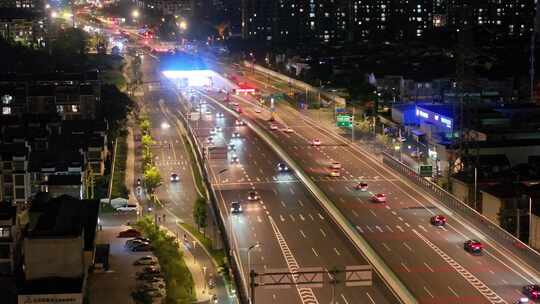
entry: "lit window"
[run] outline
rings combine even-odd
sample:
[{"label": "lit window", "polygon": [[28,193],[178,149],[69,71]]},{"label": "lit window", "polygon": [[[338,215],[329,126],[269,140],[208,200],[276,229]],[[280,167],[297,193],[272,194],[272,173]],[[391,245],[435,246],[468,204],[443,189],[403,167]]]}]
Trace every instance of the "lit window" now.
[{"label": "lit window", "polygon": [[79,112],[79,105],[72,105],[71,108],[72,112]]},{"label": "lit window", "polygon": [[57,113],[63,113],[64,111],[64,109],[62,105],[57,105],[56,109],[57,107]]},{"label": "lit window", "polygon": [[10,115],[11,113],[11,107],[2,107],[2,114],[5,115]]},{"label": "lit window", "polygon": [[3,226],[1,227],[0,228],[0,238],[6,238],[11,236],[11,231],[9,226]]}]

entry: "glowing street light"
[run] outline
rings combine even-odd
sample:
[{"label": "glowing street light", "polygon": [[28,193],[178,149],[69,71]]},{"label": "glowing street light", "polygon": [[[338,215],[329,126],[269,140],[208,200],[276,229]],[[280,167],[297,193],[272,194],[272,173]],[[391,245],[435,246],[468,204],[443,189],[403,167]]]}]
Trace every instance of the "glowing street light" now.
[{"label": "glowing street light", "polygon": [[133,10],[132,13],[132,17],[136,19],[137,18],[141,15],[140,14],[138,10]]},{"label": "glowing street light", "polygon": [[56,11],[52,11],[51,13],[51,17],[53,18],[57,18],[58,17],[58,13]]},{"label": "glowing street light", "polygon": [[186,21],[181,21],[179,24],[179,28],[182,30],[186,30],[187,29],[187,25]]}]

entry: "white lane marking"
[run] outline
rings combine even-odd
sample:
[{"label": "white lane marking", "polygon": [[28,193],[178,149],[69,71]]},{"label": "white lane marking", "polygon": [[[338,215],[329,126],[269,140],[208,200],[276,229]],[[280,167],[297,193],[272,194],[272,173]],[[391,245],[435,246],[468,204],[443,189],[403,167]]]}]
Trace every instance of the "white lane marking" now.
[{"label": "white lane marking", "polygon": [[425,232],[428,232],[426,228],[425,228],[421,225],[419,225],[417,226]]},{"label": "white lane marking", "polygon": [[289,190],[293,196],[295,193],[292,187],[289,187]]},{"label": "white lane marking", "polygon": [[427,268],[432,272],[434,272],[433,268],[429,266],[425,261],[424,264],[426,267]]},{"label": "white lane marking", "polygon": [[374,211],[370,209],[371,210],[369,210],[372,215],[376,217],[377,217],[377,216]]},{"label": "white lane marking", "polygon": [[376,303],[369,293],[367,292],[366,291],[366,295],[370,300],[372,304],[376,304]]},{"label": "white lane marking", "polygon": [[396,224],[396,228],[402,232],[404,232],[404,230],[401,226],[397,225]]},{"label": "white lane marking", "polygon": [[405,262],[401,262],[401,266],[408,272],[411,272],[409,268],[403,263]]},{"label": "white lane marking", "polygon": [[351,210],[353,214],[354,215],[357,217],[359,217],[359,215],[354,209]]},{"label": "white lane marking", "polygon": [[[295,258],[287,244],[283,236],[279,230],[276,224],[271,216],[268,216],[271,225],[283,255],[287,264],[287,266],[290,272],[295,273],[299,270],[299,266]],[[301,299],[303,304],[319,304],[319,303],[311,288],[298,287],[296,284],[297,291]],[[296,281],[296,277],[294,275],[292,280]],[[315,252],[313,248],[311,249]]]},{"label": "white lane marking", "polygon": [[366,225],[366,228],[371,232],[373,232],[373,229],[369,226]]},{"label": "white lane marking", "polygon": [[383,243],[385,242],[381,243],[384,248],[389,252],[391,251],[390,247],[385,243]]},{"label": "white lane marking", "polygon": [[477,278],[438,247],[421,234],[414,229],[412,230],[415,234],[438,254],[441,258],[457,272],[479,292],[491,303],[508,303]]},{"label": "white lane marking", "polygon": [[381,232],[383,232],[383,229],[377,225],[374,227]]},{"label": "white lane marking", "polygon": [[320,227],[320,231],[325,238],[327,236],[323,229],[321,228]]},{"label": "white lane marking", "polygon": [[410,224],[409,224],[406,222],[404,223],[406,227],[407,226],[409,229],[411,227]]},{"label": "white lane marking", "polygon": [[299,205],[302,207],[304,206],[303,202],[300,200],[298,200]]},{"label": "white lane marking", "polygon": [[409,251],[413,252],[412,248],[405,242],[403,242],[403,244]]},{"label": "white lane marking", "polygon": [[397,218],[401,221],[403,221],[405,220],[401,217],[399,217]]},{"label": "white lane marking", "polygon": [[299,214],[300,219],[303,221],[305,221],[305,219],[302,214]]},{"label": "white lane marking", "polygon": [[302,230],[299,230],[301,235],[305,238],[306,238],[306,236]]},{"label": "white lane marking", "polygon": [[319,212],[318,214],[319,218],[322,220],[324,220],[324,218]]},{"label": "white lane marking", "polygon": [[341,298],[342,298],[345,304],[349,304],[349,303],[346,298],[343,294],[341,294]]},{"label": "white lane marking", "polygon": [[257,216],[257,221],[260,223],[262,223],[262,220],[260,216]]},{"label": "white lane marking", "polygon": [[391,211],[391,213],[395,216],[398,214],[394,211]]},{"label": "white lane marking", "polygon": [[319,256],[315,249],[312,247],[312,250],[315,256],[318,257]]},{"label": "white lane marking", "polygon": [[428,290],[426,286],[423,287],[423,288],[426,292],[427,294],[433,298],[434,298],[433,294]]},{"label": "white lane marking", "polygon": [[393,233],[394,232],[392,228],[388,225],[386,225],[386,227],[389,231]]},{"label": "white lane marking", "polygon": [[459,298],[460,297],[455,290],[453,290],[449,285],[448,288],[455,296]]},{"label": "white lane marking", "polygon": [[357,225],[356,224],[356,229],[360,231],[360,233],[364,233],[363,229],[359,226]]},{"label": "white lane marking", "polygon": [[284,219],[283,215],[280,215],[280,219],[283,223],[285,221],[285,217]]},{"label": "white lane marking", "polygon": [[334,247],[335,254],[336,253],[339,257],[341,255],[337,248]]},{"label": "white lane marking", "polygon": [[291,214],[289,214],[289,216],[294,223],[295,221],[295,219],[293,215]]},{"label": "white lane marking", "polygon": [[285,208],[286,206],[284,201],[280,201],[281,205]]}]

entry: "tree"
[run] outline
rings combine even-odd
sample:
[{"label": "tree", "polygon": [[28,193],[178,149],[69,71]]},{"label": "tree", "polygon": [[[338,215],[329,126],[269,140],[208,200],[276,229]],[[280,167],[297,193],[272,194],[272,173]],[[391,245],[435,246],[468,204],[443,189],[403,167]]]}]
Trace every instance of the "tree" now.
[{"label": "tree", "polygon": [[150,122],[147,118],[143,118],[140,123],[140,127],[141,131],[145,134],[148,134],[151,126]]},{"label": "tree", "polygon": [[70,28],[72,27],[66,29],[59,32],[57,37],[54,41],[52,46],[54,54],[60,56],[68,54],[85,55],[88,43],[88,34],[81,29],[77,28]]},{"label": "tree", "polygon": [[161,184],[161,177],[158,169],[154,166],[149,165],[146,169],[144,173],[144,179],[146,188],[149,193],[153,193],[156,188]]},{"label": "tree", "polygon": [[[194,208],[193,211],[193,216],[198,228],[198,229],[207,227],[207,202],[205,198],[199,197],[198,197],[195,202]],[[205,232],[205,230],[203,230],[203,235]]]},{"label": "tree", "polygon": [[101,111],[104,117],[107,121],[109,125],[109,134],[112,139],[114,139],[125,129],[127,116],[132,110],[134,106],[134,102],[125,94],[120,91],[115,85],[104,84],[101,89],[102,99],[102,107]]}]

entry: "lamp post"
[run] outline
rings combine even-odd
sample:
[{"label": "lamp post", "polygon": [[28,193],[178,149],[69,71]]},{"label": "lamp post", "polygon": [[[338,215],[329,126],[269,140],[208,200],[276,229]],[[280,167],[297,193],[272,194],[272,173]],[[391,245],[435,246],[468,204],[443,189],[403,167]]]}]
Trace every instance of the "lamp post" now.
[{"label": "lamp post", "polygon": [[[257,242],[249,247],[248,246],[247,253],[247,258],[248,274],[250,275],[250,279],[252,276],[251,275],[251,265],[250,254],[252,249],[258,248],[263,245],[259,242]],[[250,288],[249,302],[250,304],[253,303],[254,297],[254,289],[253,291],[254,282],[252,282],[252,278],[250,281],[250,286],[253,288]]]},{"label": "lamp post", "polygon": [[140,16],[140,14],[138,10],[136,9],[134,10],[133,10],[131,15],[133,19],[133,23],[136,23],[137,20]]}]

